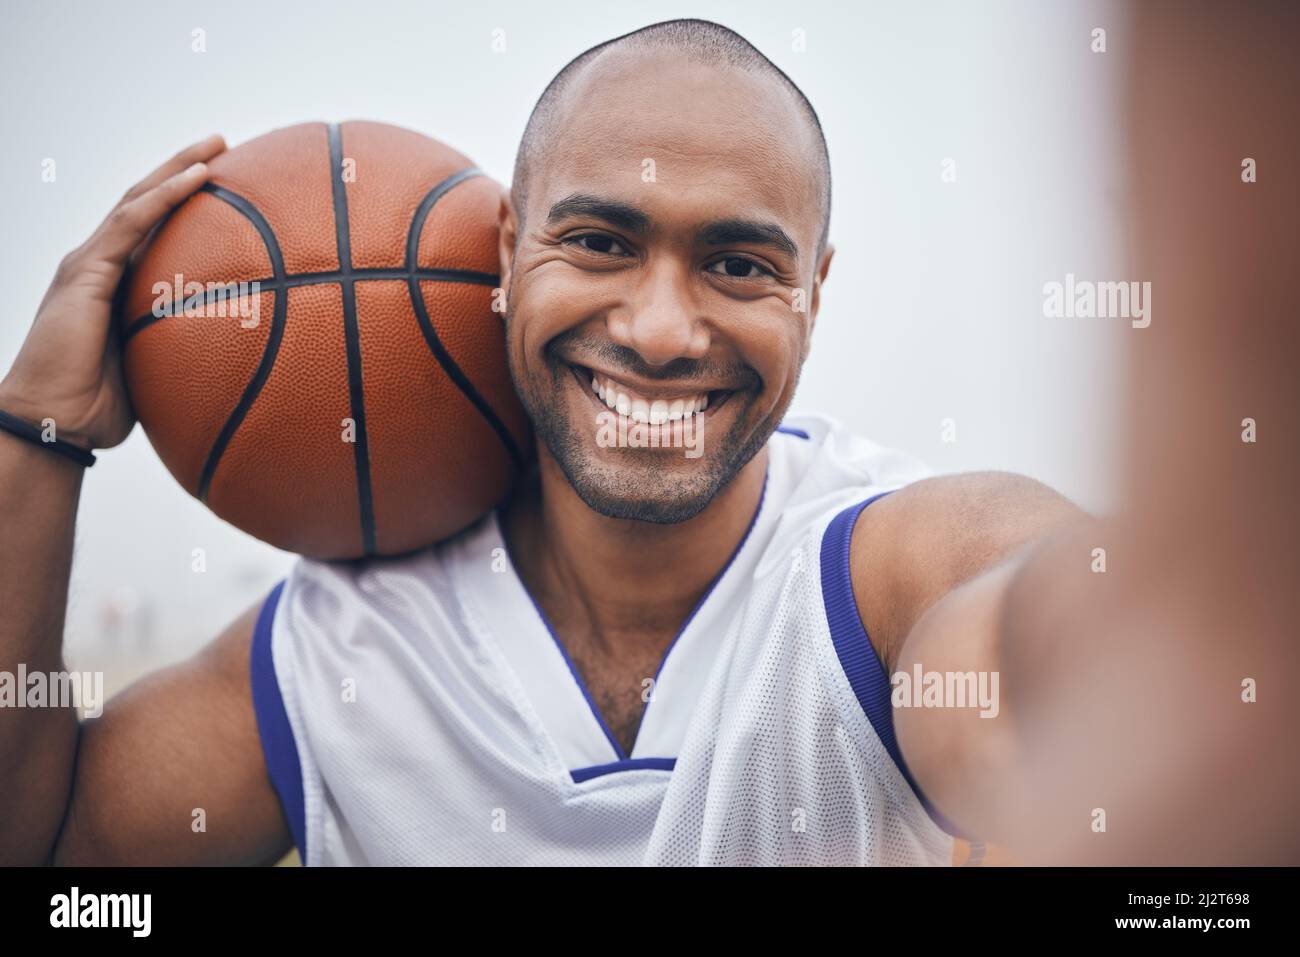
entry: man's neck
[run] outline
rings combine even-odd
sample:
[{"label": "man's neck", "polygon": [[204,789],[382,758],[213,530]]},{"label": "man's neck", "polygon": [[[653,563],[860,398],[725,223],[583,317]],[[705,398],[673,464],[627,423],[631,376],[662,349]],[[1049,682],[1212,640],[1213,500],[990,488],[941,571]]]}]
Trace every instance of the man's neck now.
[{"label": "man's neck", "polygon": [[567,622],[603,643],[619,643],[634,636],[671,638],[730,559],[752,523],[763,492],[768,452],[764,447],[699,515],[686,521],[668,525],[605,517],[589,508],[574,491],[556,463],[541,449],[538,473],[517,492],[504,514],[503,530],[520,576],[557,629]]}]

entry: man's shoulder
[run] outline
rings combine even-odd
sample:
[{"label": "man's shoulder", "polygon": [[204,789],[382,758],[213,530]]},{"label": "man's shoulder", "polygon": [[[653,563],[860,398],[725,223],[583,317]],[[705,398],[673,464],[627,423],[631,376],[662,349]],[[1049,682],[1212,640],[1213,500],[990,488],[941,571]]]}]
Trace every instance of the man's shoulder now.
[{"label": "man's shoulder", "polygon": [[292,595],[295,600],[329,601],[356,600],[369,603],[373,598],[395,590],[404,591],[413,588],[436,591],[441,584],[449,585],[456,566],[482,553],[486,562],[493,559],[490,538],[495,526],[495,513],[489,512],[464,529],[451,537],[418,549],[396,555],[380,555],[347,561],[324,560],[301,556],[293,563],[285,582],[286,595]]},{"label": "man's shoulder", "polygon": [[771,454],[770,481],[781,488],[784,509],[795,509],[806,517],[859,503],[882,492],[897,489],[933,475],[931,470],[910,453],[872,441],[827,415],[805,414],[787,417],[769,442]]},{"label": "man's shoulder", "polygon": [[765,509],[770,509],[773,526],[764,567],[796,551],[815,559],[820,555],[822,543],[836,517],[884,493],[890,492],[932,475],[929,469],[911,454],[873,442],[826,415],[789,415],[769,441],[770,457]]},{"label": "man's shoulder", "polygon": [[850,487],[897,488],[933,474],[923,462],[908,452],[875,442],[829,415],[805,413],[787,416],[775,433],[770,444],[774,450],[803,461],[806,478],[823,478],[822,486],[837,480]]}]

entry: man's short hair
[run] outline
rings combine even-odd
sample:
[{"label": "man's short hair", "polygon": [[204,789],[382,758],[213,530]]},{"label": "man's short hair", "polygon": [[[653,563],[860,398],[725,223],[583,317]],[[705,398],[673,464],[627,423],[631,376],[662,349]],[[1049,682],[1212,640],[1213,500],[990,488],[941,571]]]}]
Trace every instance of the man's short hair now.
[{"label": "man's short hair", "polygon": [[814,140],[818,153],[822,226],[818,243],[817,259],[824,250],[828,235],[831,203],[831,176],[827,146],[817,113],[797,85],[781,70],[740,34],[720,24],[700,19],[677,19],[653,24],[604,42],[585,51],[569,62],[551,81],[534,106],[519,146],[512,180],[512,198],[521,223],[527,201],[528,179],[532,165],[547,151],[554,135],[563,93],[583,67],[604,51],[620,47],[638,50],[673,50],[706,64],[728,65],[758,74],[776,77],[792,92],[815,133]]}]

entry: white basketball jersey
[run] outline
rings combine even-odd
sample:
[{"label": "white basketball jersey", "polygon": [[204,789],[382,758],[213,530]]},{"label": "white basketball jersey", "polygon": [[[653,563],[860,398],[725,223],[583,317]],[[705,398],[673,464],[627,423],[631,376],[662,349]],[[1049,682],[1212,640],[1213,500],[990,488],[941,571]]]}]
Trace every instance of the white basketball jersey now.
[{"label": "white basketball jersey", "polygon": [[602,720],[570,659],[513,568],[495,512],[452,540],[407,557],[340,564],[301,559],[267,600],[255,633],[251,664],[254,700],[266,761],[305,865],[630,865],[949,864],[953,841],[920,799],[893,739],[889,682],[858,615],[849,579],[849,535],[864,503],[926,474],[914,460],[846,433],[828,418],[800,416],[771,437],[763,497],[746,537],[669,647],[644,696],[648,701],[632,753],[625,754]]}]

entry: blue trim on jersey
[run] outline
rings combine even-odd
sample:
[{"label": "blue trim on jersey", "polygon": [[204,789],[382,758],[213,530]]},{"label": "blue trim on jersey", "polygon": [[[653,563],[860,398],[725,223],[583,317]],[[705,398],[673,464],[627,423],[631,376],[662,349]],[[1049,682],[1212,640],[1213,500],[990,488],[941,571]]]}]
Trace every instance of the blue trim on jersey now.
[{"label": "blue trim on jersey", "polygon": [[[576,684],[586,700],[593,715],[621,763],[632,760],[622,747],[604,719],[575,665],[535,597],[530,593],[521,578],[520,583],[563,658]],[[654,676],[656,683],[671,652],[686,629],[705,603],[741,551],[751,532],[756,524],[764,502],[768,483],[768,475],[765,471],[759,502],[744,534],[722,569],[710,584],[666,648]],[[643,709],[642,725],[651,706],[652,702]],[[634,739],[633,751],[636,743]]]},{"label": "blue trim on jersey", "polygon": [[786,426],[782,424],[777,427],[776,432],[796,436],[805,440],[810,440],[810,435],[804,430],[792,427]]},{"label": "blue trim on jersey", "polygon": [[830,523],[823,537],[820,559],[822,589],[826,615],[834,647],[844,672],[867,717],[895,764],[933,821],[947,833],[961,837],[967,837],[930,804],[909,771],[898,746],[894,729],[891,697],[892,687],[884,666],[878,657],[859,614],[853,590],[850,567],[851,536],[858,517],[867,506],[891,493],[887,491],[873,496],[840,512]]},{"label": "blue trim on jersey", "polygon": [[616,738],[604,720],[577,668],[540,605],[520,577],[520,583],[535,608],[536,612],[565,662],[575,683],[582,694],[598,724],[619,759],[628,759]]},{"label": "blue trim on jersey", "polygon": [[305,799],[301,766],[292,728],[283,703],[272,656],[272,626],[276,609],[285,584],[282,580],[271,592],[263,604],[255,626],[250,655],[251,686],[255,715],[267,769],[287,819],[303,865],[307,863]]},{"label": "blue trim on jersey", "polygon": [[635,770],[664,770],[671,771],[675,768],[676,758],[649,757],[649,758],[625,759],[616,762],[577,769],[570,771],[573,781],[579,783],[598,777],[613,773]]}]

